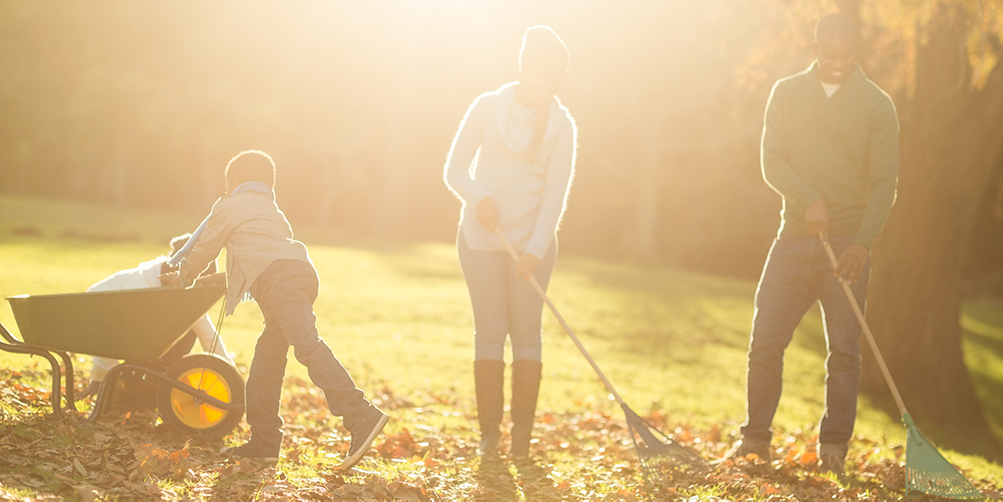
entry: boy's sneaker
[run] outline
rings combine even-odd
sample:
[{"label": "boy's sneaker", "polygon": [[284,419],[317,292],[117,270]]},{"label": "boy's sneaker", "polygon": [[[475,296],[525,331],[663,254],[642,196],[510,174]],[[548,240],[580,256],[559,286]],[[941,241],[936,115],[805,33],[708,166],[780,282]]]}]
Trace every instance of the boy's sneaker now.
[{"label": "boy's sneaker", "polygon": [[256,442],[253,438],[249,441],[241,446],[223,448],[222,453],[233,458],[239,458],[252,459],[270,463],[276,463],[279,459],[279,453],[280,447],[276,446],[267,446],[261,442]]},{"label": "boy's sneaker", "polygon": [[354,430],[350,431],[351,435],[351,444],[347,456],[339,467],[339,469],[349,469],[361,460],[372,443],[382,430],[388,421],[388,415],[380,411],[378,416],[363,423]]}]

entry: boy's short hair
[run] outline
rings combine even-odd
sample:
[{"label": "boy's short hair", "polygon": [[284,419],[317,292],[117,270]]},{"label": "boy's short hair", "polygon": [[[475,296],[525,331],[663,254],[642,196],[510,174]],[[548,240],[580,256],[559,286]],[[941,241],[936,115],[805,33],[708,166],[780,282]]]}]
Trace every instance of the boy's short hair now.
[{"label": "boy's short hair", "polygon": [[225,181],[227,186],[233,188],[250,181],[256,181],[264,183],[274,188],[275,178],[275,165],[272,159],[267,153],[257,150],[247,150],[241,152],[230,160],[225,171]]}]

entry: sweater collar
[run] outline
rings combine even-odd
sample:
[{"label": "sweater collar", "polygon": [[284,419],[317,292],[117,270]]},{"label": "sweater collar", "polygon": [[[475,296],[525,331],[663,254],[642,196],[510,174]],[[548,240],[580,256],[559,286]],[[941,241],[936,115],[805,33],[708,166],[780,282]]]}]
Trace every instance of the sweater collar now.
[{"label": "sweater collar", "polygon": [[[518,153],[525,153],[527,147],[520,145],[515,145],[507,136],[507,127],[513,103],[515,102],[515,94],[519,81],[514,81],[503,86],[497,91],[497,97],[495,101],[496,123],[500,134],[508,147]],[[558,98],[555,96],[550,99],[548,119],[543,143],[547,143],[557,136],[564,124],[563,118],[565,114]]]},{"label": "sweater collar", "polygon": [[[857,82],[866,78],[864,72],[858,63],[854,63],[854,67],[850,74],[844,82],[840,84],[840,88],[850,85],[856,85]],[[818,75],[818,69],[819,63],[815,59],[806,71],[806,72],[812,75],[813,79],[817,83],[817,87],[821,88],[821,81]]]},{"label": "sweater collar", "polygon": [[245,193],[253,193],[267,196],[274,201],[275,197],[274,192],[271,187],[264,183],[257,181],[249,181],[239,185],[231,191],[231,197]]}]

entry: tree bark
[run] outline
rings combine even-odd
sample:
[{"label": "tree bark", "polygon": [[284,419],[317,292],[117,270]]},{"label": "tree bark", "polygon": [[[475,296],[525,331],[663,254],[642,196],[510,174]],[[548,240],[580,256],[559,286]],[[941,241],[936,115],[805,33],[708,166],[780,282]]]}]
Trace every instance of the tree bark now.
[{"label": "tree bark", "polygon": [[[928,42],[917,50],[916,91],[903,126],[902,145],[903,156],[896,204],[874,251],[868,315],[883,354],[913,417],[933,441],[998,460],[1003,453],[986,420],[963,359],[961,326],[962,286],[965,259],[972,246],[972,231],[985,198],[992,194],[993,170],[999,166],[1003,133],[1003,71],[998,67],[983,90],[970,92],[964,77],[969,66],[963,49],[964,19],[961,10],[948,10],[933,27]],[[864,354],[863,392],[889,404],[889,392],[869,349]]]}]

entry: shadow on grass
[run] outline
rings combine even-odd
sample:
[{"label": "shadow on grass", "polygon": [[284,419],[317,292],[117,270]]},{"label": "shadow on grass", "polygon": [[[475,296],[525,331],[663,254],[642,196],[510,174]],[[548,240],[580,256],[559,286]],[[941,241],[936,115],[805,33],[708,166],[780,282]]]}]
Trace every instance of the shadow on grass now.
[{"label": "shadow on grass", "polygon": [[499,461],[487,462],[481,462],[475,477],[478,488],[474,494],[474,501],[514,500],[518,499],[518,489],[515,480],[506,463]]},{"label": "shadow on grass", "polygon": [[519,485],[522,486],[526,500],[537,501],[555,501],[564,499],[561,494],[554,485],[546,470],[531,460],[529,461],[517,462],[515,465],[519,480]]},{"label": "shadow on grass", "polygon": [[[986,400],[986,396],[1003,396],[1003,374],[994,374],[987,369],[979,368],[970,368],[970,373],[973,384],[976,388],[978,394],[982,397],[981,401],[988,420],[998,436],[1003,432],[1003,400],[990,398]],[[1003,343],[988,337],[967,333],[970,347],[981,352],[994,354],[999,362],[1003,364]]]},{"label": "shadow on grass", "polygon": [[[567,278],[559,292],[555,281],[552,299],[564,315],[573,314],[575,308],[585,311],[586,320],[569,318],[568,321],[580,336],[609,340],[615,345],[617,351],[660,363],[671,361],[676,364],[699,364],[704,356],[699,350],[703,347],[727,347],[746,346],[748,342],[748,325],[751,318],[755,283],[662,267],[646,267],[570,257],[558,263],[558,271]],[[594,292],[593,301],[607,302],[596,305],[587,304],[588,297],[574,294],[577,289]]]},{"label": "shadow on grass", "polygon": [[483,501],[510,500],[517,500],[521,490],[523,498],[530,501],[556,501],[564,499],[561,493],[555,486],[546,469],[532,461],[518,461],[513,464],[515,472],[514,476],[509,463],[501,461],[481,463],[475,477],[478,488],[474,493],[474,500]]},{"label": "shadow on grass", "polygon": [[[910,410],[920,429],[936,445],[963,453],[981,456],[999,464],[1003,459],[1003,402],[997,396],[1003,395],[1003,307],[978,303],[967,303],[964,308],[962,319],[965,360],[971,382],[980,401],[984,416],[995,437],[989,438],[968,433],[964,428],[939,426],[927,422],[922,413],[915,414],[917,405],[906,398],[905,404]],[[861,396],[866,399],[871,407],[881,411],[898,422],[901,415],[884,380],[861,383]],[[863,359],[873,361],[874,356],[869,347],[862,340],[861,352]],[[903,425],[902,438],[904,442],[905,430]]]}]

